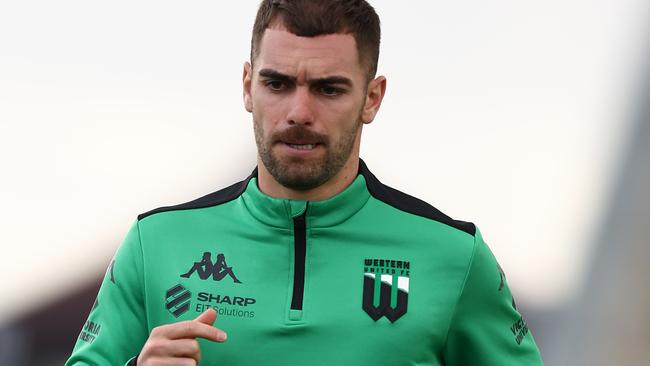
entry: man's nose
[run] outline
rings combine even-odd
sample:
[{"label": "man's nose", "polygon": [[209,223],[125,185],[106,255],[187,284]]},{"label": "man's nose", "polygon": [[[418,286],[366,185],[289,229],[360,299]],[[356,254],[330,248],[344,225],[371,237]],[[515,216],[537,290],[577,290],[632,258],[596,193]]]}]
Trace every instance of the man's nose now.
[{"label": "man's nose", "polygon": [[309,88],[301,86],[297,86],[290,100],[289,112],[287,116],[287,122],[290,124],[311,124],[314,118],[313,111],[313,104],[314,102],[313,97],[310,93]]}]

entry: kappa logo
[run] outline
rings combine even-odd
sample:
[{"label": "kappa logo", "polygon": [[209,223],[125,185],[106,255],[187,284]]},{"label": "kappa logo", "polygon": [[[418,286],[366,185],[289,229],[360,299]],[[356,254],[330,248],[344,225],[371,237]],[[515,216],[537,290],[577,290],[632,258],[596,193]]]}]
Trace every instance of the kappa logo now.
[{"label": "kappa logo", "polygon": [[178,317],[189,310],[190,304],[191,293],[186,288],[179,284],[171,288],[166,291],[166,308],[170,313],[176,317]]},{"label": "kappa logo", "polygon": [[195,271],[201,280],[207,280],[211,275],[214,281],[220,281],[227,275],[229,275],[235,283],[241,283],[235,275],[232,268],[227,265],[224,254],[218,254],[215,263],[212,263],[211,254],[210,252],[204,252],[201,261],[198,262],[194,262],[193,266],[189,269],[187,273],[180,275],[180,277],[189,278]]},{"label": "kappa logo", "polygon": [[374,321],[378,321],[382,316],[386,316],[389,321],[393,323],[407,312],[410,275],[410,262],[406,261],[379,259],[364,259],[364,274],[362,304],[362,308]]}]

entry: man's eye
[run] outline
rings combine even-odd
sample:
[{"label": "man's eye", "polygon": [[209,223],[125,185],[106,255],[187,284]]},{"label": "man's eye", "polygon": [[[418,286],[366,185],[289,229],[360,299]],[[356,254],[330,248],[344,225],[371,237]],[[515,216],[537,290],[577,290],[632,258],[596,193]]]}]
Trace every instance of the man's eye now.
[{"label": "man's eye", "polygon": [[322,86],[321,88],[320,86],[320,91],[323,95],[330,96],[334,96],[338,95],[342,93],[342,90],[338,88],[330,86]]},{"label": "man's eye", "polygon": [[266,84],[271,90],[276,91],[284,90],[285,86],[284,82],[276,80],[270,80],[272,81],[268,81]]}]

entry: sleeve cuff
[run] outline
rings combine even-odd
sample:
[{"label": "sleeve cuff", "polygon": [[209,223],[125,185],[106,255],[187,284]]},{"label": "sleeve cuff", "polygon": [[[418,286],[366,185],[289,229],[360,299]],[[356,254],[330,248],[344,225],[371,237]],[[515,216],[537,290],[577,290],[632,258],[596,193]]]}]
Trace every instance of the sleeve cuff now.
[{"label": "sleeve cuff", "polygon": [[139,356],[139,354],[137,354],[137,355],[130,359],[125,365],[126,366],[137,366],[137,360]]}]

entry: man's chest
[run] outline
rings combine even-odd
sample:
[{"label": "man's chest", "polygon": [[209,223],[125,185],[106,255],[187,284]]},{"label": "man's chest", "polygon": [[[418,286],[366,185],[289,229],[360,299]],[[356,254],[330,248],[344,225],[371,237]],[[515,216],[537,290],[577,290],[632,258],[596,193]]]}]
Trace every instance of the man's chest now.
[{"label": "man's chest", "polygon": [[402,365],[407,363],[436,364],[462,280],[462,270],[441,256],[399,236],[383,237],[330,230],[308,230],[303,248],[297,248],[294,232],[284,230],[240,232],[218,235],[186,235],[159,244],[160,251],[145,260],[147,309],[151,327],[194,318],[211,306],[219,313],[215,325],[228,333],[228,341],[223,344],[202,343],[206,361],[213,359],[240,365],[266,364],[310,361],[311,364],[324,364],[344,359],[346,364],[363,364]]}]

